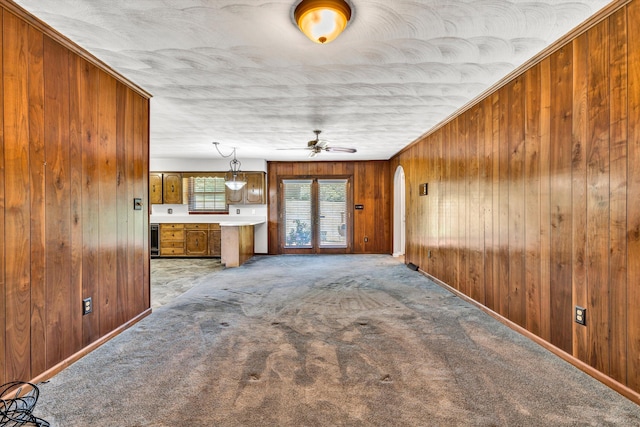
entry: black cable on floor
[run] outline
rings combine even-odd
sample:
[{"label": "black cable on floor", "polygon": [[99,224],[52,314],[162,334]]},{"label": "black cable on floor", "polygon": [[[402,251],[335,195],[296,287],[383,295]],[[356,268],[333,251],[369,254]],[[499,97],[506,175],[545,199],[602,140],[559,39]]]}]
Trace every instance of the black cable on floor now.
[{"label": "black cable on floor", "polygon": [[[21,427],[25,426],[46,427],[51,427],[48,422],[32,414],[39,396],[39,390],[36,385],[28,382],[15,381],[4,384],[0,387],[0,427]],[[28,390],[25,394],[21,395],[24,389]]]}]

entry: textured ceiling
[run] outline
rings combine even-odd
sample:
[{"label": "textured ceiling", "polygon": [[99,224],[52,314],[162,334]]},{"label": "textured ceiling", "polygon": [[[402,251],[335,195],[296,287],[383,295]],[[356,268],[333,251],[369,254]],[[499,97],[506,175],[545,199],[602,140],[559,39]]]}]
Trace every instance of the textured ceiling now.
[{"label": "textured ceiling", "polygon": [[357,148],[357,154],[323,153],[314,160],[335,160],[388,159],[517,67],[608,4],[609,0],[538,0],[514,1],[480,0],[350,0],[355,10],[350,24],[340,37],[326,46],[310,42],[290,21],[295,0],[264,0],[16,0],[17,3],[90,52],[154,96],[151,101],[151,158],[219,158],[210,142],[219,141],[224,152],[238,146],[238,158],[260,158],[270,160],[307,160],[307,150],[278,150],[304,147],[316,128],[323,130],[322,136],[332,145]]}]

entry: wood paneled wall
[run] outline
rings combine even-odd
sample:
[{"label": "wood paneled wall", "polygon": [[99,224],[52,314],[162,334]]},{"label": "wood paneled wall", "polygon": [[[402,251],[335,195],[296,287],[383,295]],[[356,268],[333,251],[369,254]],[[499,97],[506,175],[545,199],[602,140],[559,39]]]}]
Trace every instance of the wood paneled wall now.
[{"label": "wood paneled wall", "polygon": [[[33,21],[2,1],[0,5],[0,55],[2,59],[0,80],[0,331],[0,383],[16,380],[30,380],[49,370],[147,310],[149,306],[148,210],[133,211],[133,197],[147,201],[149,97],[129,87],[50,36],[52,30],[35,25]],[[82,316],[82,298],[93,299],[93,313]]]},{"label": "wood paneled wall", "polygon": [[[640,393],[640,249],[640,1],[636,0],[620,9],[392,159],[390,174],[401,164],[406,174],[407,230],[406,259],[442,281],[621,384]],[[573,322],[574,306],[587,307],[586,327]],[[429,182],[429,196],[418,197],[418,184]]]},{"label": "wood paneled wall", "polygon": [[[354,216],[353,253],[363,254],[368,253],[391,253],[391,210],[389,161],[332,162],[324,161],[322,162],[269,162],[268,164],[269,254],[278,254],[278,227],[279,215],[278,184],[281,177],[310,177],[351,176],[353,188],[353,204],[363,204],[365,209],[352,212]],[[367,236],[368,242],[364,241]]]}]

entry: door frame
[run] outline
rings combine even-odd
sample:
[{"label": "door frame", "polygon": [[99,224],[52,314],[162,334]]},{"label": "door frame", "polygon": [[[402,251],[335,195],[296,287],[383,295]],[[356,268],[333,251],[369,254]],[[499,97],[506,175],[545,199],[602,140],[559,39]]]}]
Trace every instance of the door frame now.
[{"label": "door frame", "polygon": [[[348,254],[353,253],[353,237],[354,233],[353,226],[353,175],[296,175],[288,176],[284,175],[278,177],[278,249],[280,254]],[[346,247],[336,248],[324,248],[320,247],[320,233],[317,232],[318,216],[319,209],[318,202],[318,180],[339,180],[344,178],[347,182],[346,201],[346,217],[347,231],[346,235],[347,241]],[[312,218],[314,222],[312,229],[312,248],[285,248],[286,231],[287,232],[284,222],[284,199],[283,180],[312,180],[311,196],[312,214]]]}]

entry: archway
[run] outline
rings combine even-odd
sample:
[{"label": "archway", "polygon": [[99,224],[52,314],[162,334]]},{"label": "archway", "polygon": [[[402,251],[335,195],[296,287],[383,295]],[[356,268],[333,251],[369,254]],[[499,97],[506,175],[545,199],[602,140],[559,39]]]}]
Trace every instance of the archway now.
[{"label": "archway", "polygon": [[394,222],[393,245],[393,256],[397,257],[405,255],[405,175],[402,166],[398,166],[395,172],[394,179]]}]

